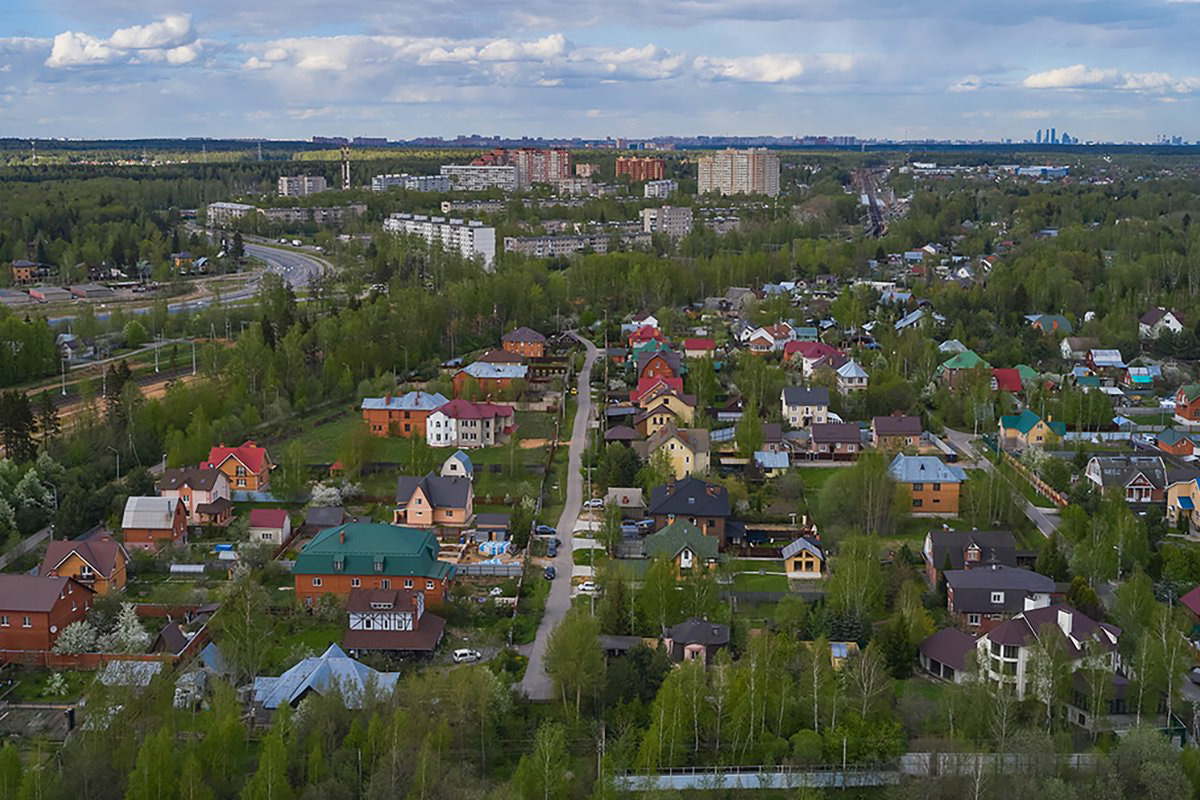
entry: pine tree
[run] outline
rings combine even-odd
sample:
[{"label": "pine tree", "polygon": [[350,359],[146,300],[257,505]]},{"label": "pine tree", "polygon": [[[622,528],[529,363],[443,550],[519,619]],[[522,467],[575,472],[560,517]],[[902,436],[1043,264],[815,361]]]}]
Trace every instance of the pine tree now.
[{"label": "pine tree", "polygon": [[33,437],[36,426],[30,402],[26,394],[18,390],[10,390],[0,393],[0,441],[4,445],[6,456],[18,463],[32,461],[36,454],[36,448]]},{"label": "pine tree", "polygon": [[276,725],[267,736],[262,750],[257,769],[243,789],[241,795],[242,800],[294,800],[294,791],[287,774],[287,754],[284,727]]},{"label": "pine tree", "polygon": [[60,435],[61,429],[58,412],[48,392],[44,391],[38,396],[36,415],[36,425],[40,435],[40,442],[43,450]]},{"label": "pine tree", "polygon": [[10,741],[0,748],[0,797],[15,797],[22,782],[23,767],[19,751],[14,743]]}]

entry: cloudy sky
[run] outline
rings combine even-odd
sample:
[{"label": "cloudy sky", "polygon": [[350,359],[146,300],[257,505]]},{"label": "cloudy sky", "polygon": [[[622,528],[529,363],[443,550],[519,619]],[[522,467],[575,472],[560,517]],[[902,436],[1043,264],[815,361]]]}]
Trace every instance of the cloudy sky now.
[{"label": "cloudy sky", "polygon": [[370,135],[394,138],[465,133],[594,137],[708,134],[844,134],[865,137],[1031,138],[1036,128],[1053,126],[1086,140],[1152,140],[1161,132],[1200,140],[1200,0],[857,0],[440,0],[426,3],[392,0],[212,0],[189,9],[173,0],[0,0],[0,135],[93,137]]}]

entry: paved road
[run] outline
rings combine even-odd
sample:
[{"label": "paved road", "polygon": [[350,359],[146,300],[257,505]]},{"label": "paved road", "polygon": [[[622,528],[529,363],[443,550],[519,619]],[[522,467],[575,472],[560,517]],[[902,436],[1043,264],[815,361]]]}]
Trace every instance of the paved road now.
[{"label": "paved road", "polygon": [[[966,460],[961,465],[965,467],[980,468],[990,473],[996,472],[994,466],[990,460],[980,455],[980,451],[975,448],[976,437],[968,433],[956,431],[945,428],[946,438],[952,446],[964,454]],[[1031,504],[1018,490],[1017,499],[1022,505],[1024,513],[1035,525],[1046,538],[1058,528],[1060,521],[1058,514]]]},{"label": "paved road", "polygon": [[0,569],[6,568],[10,562],[15,560],[24,554],[32,550],[45,541],[49,539],[51,533],[51,529],[49,526],[40,530],[21,541],[14,547],[0,556]]},{"label": "paved road", "polygon": [[564,617],[571,604],[571,577],[573,562],[573,532],[582,505],[584,481],[581,472],[582,454],[587,444],[588,425],[592,412],[590,384],[591,371],[600,351],[590,342],[575,335],[587,350],[584,365],[578,376],[578,392],[579,404],[574,420],[569,449],[566,498],[564,509],[557,525],[558,536],[564,543],[553,563],[558,574],[551,586],[544,613],[529,654],[529,661],[520,689],[525,696],[533,700],[549,700],[555,698],[553,682],[545,671],[545,657],[547,641],[551,632]]}]

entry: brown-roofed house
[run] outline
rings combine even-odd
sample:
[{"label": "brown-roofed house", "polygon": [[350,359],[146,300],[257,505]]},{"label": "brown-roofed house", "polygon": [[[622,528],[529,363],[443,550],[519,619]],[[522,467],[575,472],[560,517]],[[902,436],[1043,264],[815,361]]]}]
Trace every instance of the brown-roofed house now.
[{"label": "brown-roofed house", "polygon": [[916,448],[919,444],[922,432],[922,426],[920,417],[894,413],[886,416],[877,416],[872,419],[872,445],[877,449],[893,451]]},{"label": "brown-roofed house", "polygon": [[72,623],[84,619],[93,602],[94,592],[70,577],[21,574],[0,574],[0,660],[5,660],[8,651],[49,651],[63,630]]},{"label": "brown-roofed house", "polygon": [[101,595],[119,591],[126,585],[128,556],[123,546],[109,534],[104,533],[80,540],[50,542],[38,573],[45,576],[70,577]]},{"label": "brown-roofed house", "polygon": [[810,449],[815,459],[856,460],[862,448],[860,428],[855,424],[847,423],[812,423],[811,428]]},{"label": "brown-roofed house", "polygon": [[502,336],[502,348],[506,351],[519,354],[528,358],[542,358],[545,354],[546,337],[530,328],[523,326]]},{"label": "brown-roofed house", "polygon": [[446,620],[425,610],[423,592],[401,589],[359,589],[351,590],[347,600],[348,626],[343,639],[343,647],[355,654],[366,651],[411,652],[429,654],[435,650],[443,635]]},{"label": "brown-roofed house", "polygon": [[210,525],[224,526],[231,522],[233,507],[231,500],[229,477],[223,472],[215,468],[190,467],[165,470],[158,483],[159,496],[180,500],[184,507],[188,524],[193,526]]}]

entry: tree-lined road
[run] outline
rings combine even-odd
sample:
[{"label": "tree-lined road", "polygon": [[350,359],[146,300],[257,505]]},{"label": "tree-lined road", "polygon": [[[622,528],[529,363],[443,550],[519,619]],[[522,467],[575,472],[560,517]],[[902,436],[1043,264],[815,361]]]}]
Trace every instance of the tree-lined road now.
[{"label": "tree-lined road", "polygon": [[566,497],[564,508],[557,525],[557,532],[563,543],[556,558],[552,562],[557,572],[546,601],[545,611],[529,653],[529,660],[520,688],[522,694],[532,700],[549,700],[554,698],[554,685],[545,670],[545,656],[549,635],[564,617],[571,604],[571,578],[573,563],[573,531],[582,507],[583,495],[582,456],[588,440],[588,426],[592,412],[590,384],[592,368],[600,352],[592,342],[572,333],[586,348],[584,365],[577,377],[579,405],[574,419],[569,448]]},{"label": "tree-lined road", "polygon": [[[990,460],[978,452],[975,448],[976,436],[946,428],[945,433],[951,445],[970,460],[962,466],[980,468],[989,473],[998,474]],[[1044,536],[1048,537],[1058,528],[1060,520],[1057,514],[1037,506],[1026,500],[1024,494],[1015,487],[1011,487],[1017,494],[1016,498],[1025,514]],[[1001,476],[1008,483],[1007,477]]]}]

